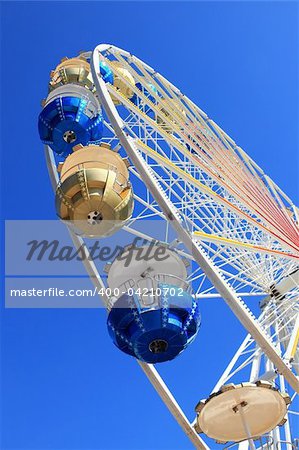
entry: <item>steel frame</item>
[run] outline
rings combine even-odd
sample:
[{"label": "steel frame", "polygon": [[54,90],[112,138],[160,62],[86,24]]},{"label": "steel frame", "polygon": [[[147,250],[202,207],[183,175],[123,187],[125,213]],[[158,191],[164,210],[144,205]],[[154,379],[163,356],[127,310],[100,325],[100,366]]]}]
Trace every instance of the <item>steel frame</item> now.
[{"label": "steel frame", "polygon": [[[286,274],[294,271],[297,255],[294,241],[299,212],[291,201],[243,150],[196,106],[161,75],[129,53],[110,45],[102,44],[86,54],[91,60],[91,67],[97,93],[107,117],[105,124],[112,134],[110,140],[118,140],[114,150],[122,146],[133,164],[130,169],[132,175],[142,180],[146,187],[146,196],[135,194],[135,198],[144,208],[139,217],[135,218],[123,229],[135,235],[143,234],[134,229],[134,221],[157,215],[171,225],[184,247],[180,252],[198,264],[198,271],[193,272],[191,281],[196,280],[199,285],[195,295],[199,298],[222,297],[249,333],[216,386],[215,390],[234,375],[245,367],[251,365],[251,380],[256,379],[259,375],[261,357],[264,353],[268,359],[268,376],[278,377],[283,388],[286,379],[295,392],[299,391],[298,379],[291,369],[291,360],[294,356],[294,342],[298,341],[297,334],[294,330],[299,321],[298,309],[287,306],[287,301],[282,302],[279,320],[285,320],[279,328],[271,310],[271,300],[257,320],[240,296],[252,296],[269,293],[269,284],[281,282]],[[168,114],[164,113],[141,92],[134,91],[142,101],[162,117],[165,124],[172,128],[173,134],[168,133],[111,86],[104,83],[98,71],[100,59],[105,59],[106,52],[111,53],[129,69],[131,63],[139,70],[133,74],[144,84],[148,77],[159,90],[163,89],[176,100],[175,106],[167,99],[163,107]],[[153,365],[138,362],[168,408],[197,449],[210,449],[196,432]],[[50,147],[45,147],[48,168],[54,190],[58,181],[55,159]],[[99,288],[106,286],[95,265],[85,257],[85,267],[94,284]],[[210,171],[205,151],[197,149],[195,132],[200,134],[206,149],[213,148],[213,154],[218,162]],[[245,179],[236,176],[232,183],[227,178],[227,171],[241,166],[245,168]],[[224,164],[219,145],[220,141],[230,153],[229,161],[225,171],[220,171],[220,164]],[[121,117],[111,98],[111,94],[117,98],[128,112],[125,118]],[[200,193],[200,206],[205,213],[205,227],[203,232],[203,221],[197,211],[198,205],[194,200]],[[283,235],[271,218],[271,213],[275,213],[276,221],[287,230]],[[82,239],[69,231],[76,247],[82,246]],[[257,194],[263,206],[262,211],[258,209],[251,193]],[[283,357],[280,346],[281,340],[289,342]],[[183,124],[181,108],[190,121],[190,125]],[[242,186],[245,181],[253,183],[248,193]],[[248,357],[236,367],[238,360],[247,353]],[[186,150],[186,142],[198,155]],[[170,144],[167,150],[163,145],[164,141]],[[102,298],[105,306],[110,299]],[[271,277],[265,275],[271,268]],[[205,283],[208,279],[211,283],[207,288]],[[160,100],[157,94],[153,93],[156,100]],[[286,429],[286,437],[291,433]],[[150,73],[156,78],[146,76]]]}]

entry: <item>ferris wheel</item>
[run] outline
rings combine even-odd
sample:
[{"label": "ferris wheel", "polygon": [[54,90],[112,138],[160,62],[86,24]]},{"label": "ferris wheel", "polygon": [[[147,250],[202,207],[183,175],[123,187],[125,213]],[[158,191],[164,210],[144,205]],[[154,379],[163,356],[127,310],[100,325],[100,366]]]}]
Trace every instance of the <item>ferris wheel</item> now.
[{"label": "ferris wheel", "polygon": [[[39,132],[45,147],[46,160],[55,193],[57,214],[69,228],[75,246],[81,249],[86,239],[114,236],[121,232],[130,236],[132,243],[125,246],[121,255],[102,268],[86,257],[83,262],[107,309],[108,331],[115,345],[122,351],[135,358],[167,406],[196,448],[208,450],[205,434],[223,448],[289,450],[298,448],[298,436],[290,424],[290,416],[298,414],[292,406],[299,391],[299,302],[299,252],[299,210],[288,197],[230,137],[188,98],[159,73],[130,53],[111,45],[102,44],[92,52],[82,52],[75,58],[64,58],[50,75],[49,93],[39,117]],[[189,421],[158,372],[158,364],[175,358],[191,344],[200,330],[200,313],[197,300],[214,298],[222,298],[248,332],[211,393],[207,392],[206,399],[194,399],[195,417]],[[248,298],[260,299],[260,315],[256,318],[247,305]],[[164,258],[139,258],[142,251],[153,257],[160,251]],[[126,264],[128,253],[131,264]]]}]

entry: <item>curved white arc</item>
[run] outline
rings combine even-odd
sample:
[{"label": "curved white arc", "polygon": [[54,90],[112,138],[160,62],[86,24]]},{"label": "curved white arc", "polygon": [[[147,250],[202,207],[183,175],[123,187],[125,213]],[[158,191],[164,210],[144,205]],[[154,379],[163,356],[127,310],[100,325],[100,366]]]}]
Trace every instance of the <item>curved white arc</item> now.
[{"label": "curved white arc", "polygon": [[267,334],[259,325],[251,313],[228,284],[215,266],[210,260],[207,255],[197,242],[193,240],[189,233],[184,229],[178,212],[174,206],[170,203],[164,192],[157,183],[153,172],[146,163],[135,145],[134,140],[125,134],[123,127],[120,123],[120,118],[114,105],[111,107],[112,102],[106,86],[98,72],[99,62],[98,46],[92,53],[91,68],[96,89],[102,104],[119,140],[127,152],[133,163],[139,172],[143,177],[145,184],[176,231],[181,240],[194,255],[197,262],[206,275],[244,326],[256,341],[262,350],[275,365],[281,374],[283,374],[295,391],[299,392],[299,381],[282,359],[271,342],[271,338]]},{"label": "curved white arc", "polygon": [[[209,450],[209,448],[196,432],[177,403],[160,376],[154,367],[154,366],[139,362],[140,365],[168,408],[196,448],[200,450]],[[95,84],[102,104],[115,130],[117,129],[120,134],[125,137],[123,130],[123,123],[119,116],[115,107],[106,89],[105,84],[97,70],[100,62],[98,53],[100,46],[93,51],[91,62],[91,68]],[[120,143],[126,148],[124,141],[124,139],[119,137]],[[102,92],[106,90],[104,94]]]}]

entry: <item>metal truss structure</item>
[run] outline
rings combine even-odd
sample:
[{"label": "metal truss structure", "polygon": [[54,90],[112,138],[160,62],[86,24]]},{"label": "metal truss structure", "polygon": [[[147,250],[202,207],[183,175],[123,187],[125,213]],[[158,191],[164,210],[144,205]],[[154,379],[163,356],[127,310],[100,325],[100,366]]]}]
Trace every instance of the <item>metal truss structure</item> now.
[{"label": "metal truss structure", "polygon": [[[80,54],[90,61],[97,96],[103,108],[105,131],[103,141],[128,158],[131,183],[133,187],[135,204],[134,215],[123,228],[133,236],[156,240],[155,233],[147,234],[142,231],[141,222],[153,218],[159,221],[164,236],[158,239],[173,247],[192,264],[189,279],[197,298],[221,297],[249,333],[215,386],[214,393],[224,384],[240,377],[245,381],[267,380],[277,384],[283,392],[286,388],[294,399],[299,390],[299,353],[298,349],[299,327],[299,273],[298,264],[299,210],[288,197],[230,137],[189,99],[160,74],[133,55],[114,46],[103,44],[96,47],[94,51]],[[208,446],[194,429],[194,423],[187,418],[153,365],[139,362],[143,370],[167,406],[196,448],[208,450]],[[295,449],[294,432],[287,421],[282,430],[277,428],[257,447],[270,450]],[[112,84],[104,82],[99,71],[100,61],[105,62],[122,83],[134,93],[132,99],[126,96]],[[46,146],[46,158],[54,190],[59,180],[53,151]],[[86,259],[84,263],[92,281],[99,287],[105,287],[105,282],[94,263]],[[247,305],[248,296],[260,300],[261,312],[256,318]],[[116,61],[134,77],[135,85],[131,84],[115,63]],[[75,246],[80,247],[83,239],[71,233]],[[245,441],[238,444],[239,449],[246,450],[253,442]],[[298,414],[289,407],[288,415]],[[110,299],[106,297],[102,299],[106,306]]]}]

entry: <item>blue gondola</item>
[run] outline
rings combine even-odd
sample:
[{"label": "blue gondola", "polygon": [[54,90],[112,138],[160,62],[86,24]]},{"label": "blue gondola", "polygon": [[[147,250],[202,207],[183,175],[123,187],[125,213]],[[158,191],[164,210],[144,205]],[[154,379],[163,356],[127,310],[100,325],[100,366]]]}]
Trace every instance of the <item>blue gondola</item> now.
[{"label": "blue gondola", "polygon": [[90,113],[89,106],[89,101],[87,96],[80,96],[60,95],[45,105],[39,116],[38,125],[40,137],[43,143],[49,145],[58,155],[65,156],[71,153],[73,147],[78,144],[87,145],[100,140],[103,134],[103,119],[100,110]]},{"label": "blue gondola", "polygon": [[[160,283],[158,286],[161,292],[158,302],[158,307],[154,308],[146,308],[142,307],[138,295],[131,296],[127,294],[123,294],[116,302],[110,312],[107,321],[109,334],[112,338],[115,345],[124,352],[142,361],[149,363],[156,363],[168,361],[173,359],[185,349],[194,339],[198,331],[200,324],[200,315],[197,303],[190,294],[182,290],[176,286]],[[167,294],[171,291],[172,295]]]}]

